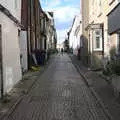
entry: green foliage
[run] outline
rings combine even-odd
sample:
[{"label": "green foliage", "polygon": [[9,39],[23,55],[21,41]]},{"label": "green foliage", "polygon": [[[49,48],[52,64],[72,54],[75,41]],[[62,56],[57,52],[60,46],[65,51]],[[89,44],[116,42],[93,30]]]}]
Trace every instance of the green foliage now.
[{"label": "green foliage", "polygon": [[115,74],[120,76],[120,59],[116,57],[116,49],[114,46],[112,49],[111,47],[110,54],[110,60],[107,65],[106,64],[104,71],[103,69],[103,74],[108,75]]},{"label": "green foliage", "polygon": [[49,54],[53,54],[58,52],[58,50],[56,49],[48,49],[47,53]]},{"label": "green foliage", "polygon": [[1,101],[4,105],[5,104],[10,102],[10,96],[7,94],[3,96],[4,97],[0,99],[0,103]]},{"label": "green foliage", "polygon": [[120,76],[120,59],[116,59],[117,60],[113,60],[111,63],[113,73],[116,74]]},{"label": "green foliage", "polygon": [[116,48],[114,46],[110,51],[110,55],[111,61],[110,59],[111,68],[112,72],[117,75],[120,75],[120,59],[118,58],[116,58]]},{"label": "green foliage", "polygon": [[110,54],[110,58],[112,61],[113,58],[116,54],[116,48],[114,46],[112,49],[111,47]]},{"label": "green foliage", "polygon": [[120,77],[120,59],[115,59],[117,60],[112,60],[109,62],[108,63],[103,71],[103,75],[104,74],[108,76],[114,74],[119,75]]},{"label": "green foliage", "polygon": [[104,71],[103,69],[103,74],[107,76],[110,76],[112,73],[112,67],[110,62],[109,61],[106,65]]},{"label": "green foliage", "polygon": [[64,49],[67,50],[69,49],[69,41],[66,39],[64,42]]},{"label": "green foliage", "polygon": [[47,61],[49,59],[52,54],[58,53],[58,50],[56,49],[48,49],[47,52]]}]

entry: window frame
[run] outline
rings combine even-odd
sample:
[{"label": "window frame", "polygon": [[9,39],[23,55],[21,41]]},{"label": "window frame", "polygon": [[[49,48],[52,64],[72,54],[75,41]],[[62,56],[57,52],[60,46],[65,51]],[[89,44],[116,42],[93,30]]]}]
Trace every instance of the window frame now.
[{"label": "window frame", "polygon": [[[102,33],[102,29],[95,29],[93,35],[93,45],[94,51],[103,51],[103,40]],[[97,41],[96,37],[97,39],[99,36],[100,43],[99,47],[100,46],[99,48],[95,47],[97,46],[96,43],[97,45],[96,39]],[[100,33],[98,36],[96,33],[98,30]]]}]

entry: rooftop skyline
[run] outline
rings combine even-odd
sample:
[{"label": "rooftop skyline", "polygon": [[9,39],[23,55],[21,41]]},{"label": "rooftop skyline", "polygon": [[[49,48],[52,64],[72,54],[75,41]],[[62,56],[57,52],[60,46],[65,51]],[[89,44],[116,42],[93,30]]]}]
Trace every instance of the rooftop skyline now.
[{"label": "rooftop skyline", "polygon": [[43,10],[48,11],[52,11],[54,12],[55,20],[56,30],[57,28],[58,43],[62,43],[65,39],[66,35],[66,33],[70,28],[71,27],[74,16],[80,13],[80,0],[75,0],[77,1],[73,0],[41,0],[40,3],[41,1],[41,5],[43,9]]}]

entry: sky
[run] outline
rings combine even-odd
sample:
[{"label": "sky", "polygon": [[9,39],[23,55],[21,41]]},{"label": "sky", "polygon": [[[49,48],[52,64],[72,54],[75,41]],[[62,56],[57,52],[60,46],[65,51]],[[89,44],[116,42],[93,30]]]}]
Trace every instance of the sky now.
[{"label": "sky", "polygon": [[80,0],[40,0],[41,5],[43,9],[43,10],[48,11],[53,11],[54,13],[55,20],[55,24],[57,31],[58,43],[62,43],[65,39],[67,31],[69,30],[72,24],[72,23],[74,16],[80,13]]}]

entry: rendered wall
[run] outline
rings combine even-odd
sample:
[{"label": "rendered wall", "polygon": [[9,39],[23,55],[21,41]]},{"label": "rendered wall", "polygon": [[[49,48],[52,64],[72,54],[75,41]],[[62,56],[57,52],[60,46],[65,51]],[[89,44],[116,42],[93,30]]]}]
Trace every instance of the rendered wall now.
[{"label": "rendered wall", "polygon": [[19,28],[16,26],[14,22],[10,20],[7,16],[0,12],[0,23],[2,27],[2,42],[3,58],[3,69],[4,85],[4,92],[8,92],[20,79],[21,81],[22,76],[21,74],[20,57],[19,41],[18,30]]},{"label": "rendered wall", "polygon": [[0,0],[0,4],[10,11],[12,15],[18,19],[20,22],[21,18],[21,0]]},{"label": "rendered wall", "polygon": [[27,31],[21,31],[20,36],[20,42],[19,40],[20,46],[20,52],[22,56],[21,59],[21,65],[23,72],[27,71],[28,69],[28,58],[27,53],[28,55],[27,50]]}]

